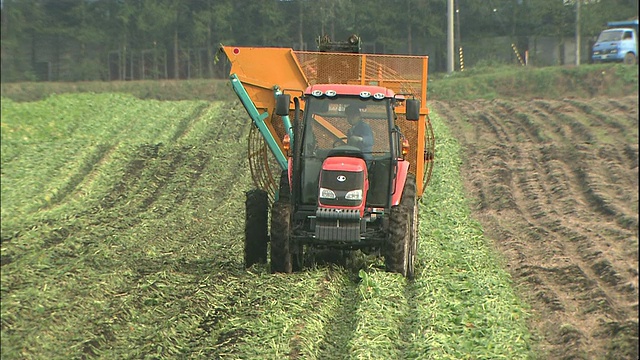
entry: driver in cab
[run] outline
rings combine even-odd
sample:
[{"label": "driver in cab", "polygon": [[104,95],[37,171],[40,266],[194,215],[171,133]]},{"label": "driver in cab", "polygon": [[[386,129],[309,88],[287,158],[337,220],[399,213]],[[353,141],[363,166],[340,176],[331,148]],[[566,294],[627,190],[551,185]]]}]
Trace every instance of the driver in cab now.
[{"label": "driver in cab", "polygon": [[362,121],[359,108],[353,105],[349,105],[345,110],[345,113],[347,120],[351,126],[347,133],[348,145],[355,146],[361,149],[364,154],[370,156],[373,148],[373,133],[369,125]]}]

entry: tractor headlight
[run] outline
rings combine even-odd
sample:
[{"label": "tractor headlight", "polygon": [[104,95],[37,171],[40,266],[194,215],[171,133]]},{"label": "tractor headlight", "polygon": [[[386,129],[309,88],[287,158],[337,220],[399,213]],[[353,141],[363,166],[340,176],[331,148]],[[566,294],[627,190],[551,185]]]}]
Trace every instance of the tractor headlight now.
[{"label": "tractor headlight", "polygon": [[323,199],[335,199],[336,197],[336,196],[335,192],[329,189],[320,187],[319,197]]},{"label": "tractor headlight", "polygon": [[356,190],[353,190],[346,193],[345,198],[347,200],[362,200],[362,190],[360,189]]}]

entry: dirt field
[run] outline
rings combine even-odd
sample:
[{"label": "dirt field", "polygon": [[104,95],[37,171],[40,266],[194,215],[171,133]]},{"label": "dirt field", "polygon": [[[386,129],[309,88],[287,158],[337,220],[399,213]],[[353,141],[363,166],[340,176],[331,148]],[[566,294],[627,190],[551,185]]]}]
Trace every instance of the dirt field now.
[{"label": "dirt field", "polygon": [[429,106],[450,128],[464,149],[463,177],[475,216],[483,225],[487,237],[494,241],[496,249],[504,255],[510,272],[523,297],[532,307],[531,329],[541,342],[541,358],[558,359],[638,359],[638,99],[635,95],[622,98],[508,100],[453,102],[432,101]]}]

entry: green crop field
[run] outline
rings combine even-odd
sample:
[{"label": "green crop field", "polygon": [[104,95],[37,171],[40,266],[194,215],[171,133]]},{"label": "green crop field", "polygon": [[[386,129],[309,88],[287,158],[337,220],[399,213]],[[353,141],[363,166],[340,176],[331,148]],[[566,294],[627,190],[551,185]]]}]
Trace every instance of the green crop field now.
[{"label": "green crop field", "polygon": [[431,117],[437,137],[437,160],[433,176],[420,205],[420,240],[415,281],[408,282],[397,274],[386,273],[376,257],[354,256],[345,264],[320,263],[293,275],[271,275],[267,266],[243,267],[244,193],[252,187],[246,152],[249,120],[237,101],[169,101],[143,100],[120,93],[52,95],[34,102],[18,102],[2,98],[2,335],[2,359],[143,358],[274,359],[532,359],[532,337],[527,329],[528,309],[519,298],[501,259],[484,238],[481,226],[471,218],[460,177],[460,147],[436,112]]}]

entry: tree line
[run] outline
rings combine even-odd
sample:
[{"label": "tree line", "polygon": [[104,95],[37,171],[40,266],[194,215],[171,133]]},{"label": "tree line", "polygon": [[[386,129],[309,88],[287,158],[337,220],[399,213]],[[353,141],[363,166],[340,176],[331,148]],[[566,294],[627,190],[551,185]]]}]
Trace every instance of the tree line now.
[{"label": "tree line", "polygon": [[[1,15],[1,61],[2,81],[26,81],[45,80],[62,81],[216,77],[223,72],[214,60],[219,44],[246,46],[282,46],[302,50],[316,50],[316,39],[327,34],[333,41],[342,41],[352,34],[360,35],[364,52],[383,53],[426,54],[430,56],[430,71],[444,70],[447,38],[447,0],[2,0]],[[525,36],[544,36],[575,37],[577,16],[575,0],[455,0],[455,47],[481,37],[506,36],[515,39]],[[636,0],[581,0],[579,29],[582,37],[595,37],[608,21],[637,18],[638,4]]]}]

